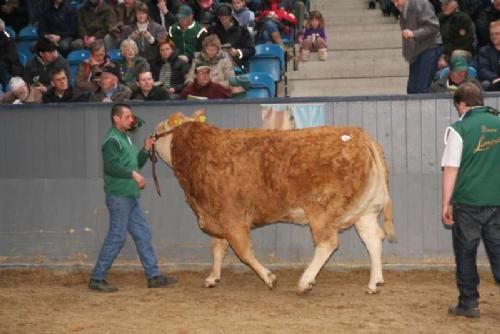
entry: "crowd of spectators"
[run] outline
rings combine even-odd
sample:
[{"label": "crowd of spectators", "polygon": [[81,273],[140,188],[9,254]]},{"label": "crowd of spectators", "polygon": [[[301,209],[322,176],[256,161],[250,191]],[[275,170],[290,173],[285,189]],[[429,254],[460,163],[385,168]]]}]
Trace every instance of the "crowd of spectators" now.
[{"label": "crowd of spectators", "polygon": [[[398,18],[402,15],[397,6],[402,4],[404,9],[408,3],[418,2],[425,3],[429,8],[436,19],[428,18],[420,21],[420,25],[416,30],[420,38],[408,37],[414,45],[422,44],[422,40],[431,38],[434,42],[441,39],[439,57],[436,66],[438,70],[433,80],[415,91],[409,89],[408,93],[453,92],[460,83],[472,80],[480,83],[484,90],[493,91],[500,91],[500,0],[377,0],[384,16],[394,16]],[[376,9],[376,0],[368,0],[368,9]],[[431,22],[437,22],[439,29],[435,31],[438,35],[429,36],[434,30]],[[412,65],[418,57],[414,54],[410,60],[410,77]],[[464,59],[467,65],[467,69],[463,69]]]},{"label": "crowd of spectators", "polygon": [[[306,17],[310,1],[292,0],[68,0],[0,0],[0,60],[0,91],[5,92],[2,103],[50,103],[88,101],[101,102],[131,100],[153,100],[180,99],[189,97],[220,98],[240,96],[243,88],[231,86],[231,82],[242,82],[229,78],[248,72],[250,57],[254,55],[256,43],[277,43],[287,49],[282,37],[288,34],[293,42],[300,31]],[[37,27],[38,39],[32,43],[30,59],[23,67],[20,61],[15,39],[9,35],[7,26],[16,33],[29,24]],[[72,72],[66,57],[73,51],[85,50],[90,54],[89,58],[81,61]],[[121,58],[111,60],[109,50],[120,50]],[[198,96],[193,93],[206,94]]]}]

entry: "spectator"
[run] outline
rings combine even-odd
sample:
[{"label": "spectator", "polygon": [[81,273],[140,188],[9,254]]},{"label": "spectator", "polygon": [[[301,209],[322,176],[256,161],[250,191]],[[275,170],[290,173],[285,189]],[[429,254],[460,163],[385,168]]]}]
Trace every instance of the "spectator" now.
[{"label": "spectator", "polygon": [[499,64],[500,54],[500,20],[491,23],[490,26],[491,45],[489,44],[481,48],[478,57],[478,77],[481,82],[482,87],[486,90],[491,91],[500,91],[500,68]]},{"label": "spectator", "polygon": [[217,35],[211,34],[204,39],[202,43],[202,50],[194,59],[192,63],[191,68],[186,78],[187,83],[194,81],[195,71],[199,63],[206,63],[210,68],[210,77],[211,81],[228,87],[228,81],[230,77],[235,76],[235,74],[232,62],[227,53],[221,49],[220,41]]},{"label": "spectator", "polygon": [[169,27],[177,22],[176,14],[180,5],[180,0],[144,0],[141,2],[146,3],[150,11],[150,16],[152,20],[164,27],[167,32]]},{"label": "spectator", "polygon": [[190,67],[188,62],[177,55],[175,43],[170,39],[159,42],[159,51],[160,55],[156,61],[151,64],[154,80],[160,84],[169,94],[172,97],[180,94],[185,85],[185,79]]},{"label": "spectator", "polygon": [[481,10],[485,8],[484,0],[457,0],[459,7],[460,11],[467,15],[473,22],[476,20],[478,15],[481,11]]},{"label": "spectator", "polygon": [[2,99],[2,103],[11,104],[34,104],[42,102],[42,94],[39,89],[35,89],[35,88],[29,85],[20,77],[12,77],[9,82],[10,90],[4,95]]},{"label": "spectator", "polygon": [[6,25],[11,27],[17,32],[29,23],[25,0],[2,0],[0,3],[0,18],[4,21]]},{"label": "spectator", "polygon": [[443,42],[444,53],[446,59],[450,59],[452,52],[457,49],[465,50],[474,55],[474,30],[473,23],[466,13],[459,11],[458,1],[454,0],[441,0],[442,6],[441,4],[442,11],[439,15],[440,30]]},{"label": "spectator", "polygon": [[124,101],[129,99],[131,95],[131,89],[124,85],[119,82],[120,78],[120,74],[118,68],[112,64],[104,66],[103,70],[99,76],[100,77],[98,82],[99,88],[98,90],[90,95],[90,102],[119,102]]},{"label": "spectator", "polygon": [[193,10],[193,17],[195,21],[201,24],[208,30],[215,22],[215,15],[216,3],[212,0],[196,0],[192,1],[187,1],[191,3],[190,6]]},{"label": "spectator", "polygon": [[55,68],[63,68],[69,77],[69,66],[66,59],[58,54],[55,44],[46,38],[40,38],[35,45],[36,56],[35,54],[30,61],[26,65],[24,73],[24,79],[28,85],[32,85],[38,89],[40,89],[42,93],[45,93],[50,84],[50,72]]},{"label": "spectator", "polygon": [[23,72],[23,68],[19,60],[15,43],[14,39],[8,36],[4,29],[5,29],[4,21],[0,19],[0,50],[2,50],[0,53],[0,83],[4,88],[7,87],[9,80],[11,76],[22,76]]},{"label": "spectator", "polygon": [[240,25],[235,20],[232,15],[232,7],[224,3],[219,5],[216,12],[218,20],[216,24],[210,29],[209,33],[217,35],[222,45],[229,55],[234,63],[245,71],[248,71],[248,64],[249,58],[255,54],[255,47],[253,39],[249,31]]},{"label": "spectator", "polygon": [[138,55],[138,48],[136,43],[131,39],[125,39],[121,44],[120,48],[123,59],[116,65],[119,67],[121,78],[121,82],[128,86],[128,87],[132,89],[136,87],[136,83],[138,76],[138,74],[145,71],[149,71],[150,67],[148,61],[144,58]]},{"label": "spectator", "polygon": [[224,99],[231,98],[233,94],[242,93],[244,90],[240,87],[227,87],[211,81],[210,76],[210,66],[206,63],[198,63],[195,72],[195,79],[182,90],[180,97],[182,99],[196,98],[207,99]]},{"label": "spectator", "polygon": [[208,31],[199,24],[199,23],[193,20],[193,13],[192,8],[186,5],[180,5],[177,15],[178,23],[177,23],[169,27],[169,35],[172,39],[177,47],[178,54],[186,57],[191,61],[194,57],[194,53],[201,50],[201,42]]},{"label": "spectator", "polygon": [[138,74],[137,81],[137,86],[132,93],[131,100],[154,101],[161,101],[169,99],[169,95],[166,90],[156,85],[155,87],[151,71],[146,71]]},{"label": "spectator", "polygon": [[441,51],[441,45],[442,41],[439,29],[439,21],[435,14],[431,4],[428,0],[392,0],[401,13],[400,18],[400,25],[402,32],[403,56],[410,63],[407,91],[408,94],[420,94],[429,92],[433,77],[437,70],[437,64]]},{"label": "spectator", "polygon": [[327,58],[327,38],[324,27],[324,20],[322,14],[318,11],[314,11],[316,10],[310,12],[305,28],[301,43],[301,57],[302,61],[309,61],[309,55],[311,51],[318,51],[320,60],[325,61]]},{"label": "spectator", "polygon": [[76,88],[84,92],[94,93],[99,87],[97,82],[100,74],[105,66],[111,64],[110,60],[107,56],[105,47],[103,42],[99,40],[90,45],[90,58],[80,63],[77,70],[76,79]]},{"label": "spectator", "polygon": [[461,85],[466,82],[472,82],[480,86],[479,82],[472,78],[468,77],[468,65],[465,57],[461,56],[455,56],[451,58],[450,65],[450,69],[448,74],[443,78],[438,80],[432,84],[431,88],[431,92],[436,93],[444,93],[442,92],[454,93],[459,87]]},{"label": "spectator", "polygon": [[478,47],[486,46],[490,41],[490,32],[489,27],[491,22],[495,21],[500,20],[500,0],[493,0],[490,6],[481,11],[478,15],[476,22],[476,26],[478,42]]},{"label": "spectator", "polygon": [[239,24],[239,25],[244,27],[248,29],[251,35],[255,34],[254,33],[255,23],[255,13],[248,8],[244,0],[232,0],[231,3],[232,11],[232,15]]},{"label": "spectator", "polygon": [[138,4],[136,0],[124,0],[115,7],[115,11],[117,15],[117,21],[118,21],[117,25],[123,27],[128,25],[132,25],[136,23],[136,7]]},{"label": "spectator", "polygon": [[118,23],[116,14],[112,7],[104,2],[104,0],[88,0],[78,11],[78,28],[80,39],[76,42],[79,49],[85,48],[89,48],[91,44],[98,40],[103,40],[107,50],[115,49],[116,43],[111,33],[113,29]]},{"label": "spectator", "polygon": [[81,102],[85,102],[89,100],[89,93],[79,93],[70,86],[68,82],[68,77],[63,69],[55,68],[51,73],[51,88],[44,94],[42,99],[44,103],[64,103]]},{"label": "spectator", "polygon": [[73,43],[78,37],[77,13],[75,8],[70,3],[63,0],[51,0],[49,6],[41,13],[38,28],[39,37],[44,37],[48,39],[56,45],[60,53],[65,57],[70,51],[79,47],[78,43]]},{"label": "spectator", "polygon": [[149,9],[146,5],[141,3],[136,8],[136,24],[125,27],[124,32],[124,36],[135,41],[138,47],[139,53],[140,56],[145,58],[149,63],[156,59],[158,54],[157,45],[157,41],[162,38],[165,38],[167,34],[166,30],[160,25],[149,18]]}]

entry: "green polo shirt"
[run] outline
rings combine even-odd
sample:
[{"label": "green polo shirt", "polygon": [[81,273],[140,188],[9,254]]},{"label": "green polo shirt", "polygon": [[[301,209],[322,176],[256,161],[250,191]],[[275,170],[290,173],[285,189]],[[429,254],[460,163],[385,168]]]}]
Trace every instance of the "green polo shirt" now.
[{"label": "green polo shirt", "polygon": [[500,206],[500,117],[496,114],[494,109],[487,107],[474,107],[469,110],[460,121],[453,124],[452,127],[459,134],[462,139],[463,144],[461,161],[455,186],[452,198],[452,203],[458,203],[476,206]]},{"label": "green polo shirt", "polygon": [[147,153],[137,148],[126,134],[113,127],[108,131],[101,148],[103,160],[104,182],[104,189],[106,194],[109,195],[124,197],[133,197],[138,198],[140,195],[140,190],[137,184],[132,178],[132,172],[140,170],[146,162],[148,157]]}]

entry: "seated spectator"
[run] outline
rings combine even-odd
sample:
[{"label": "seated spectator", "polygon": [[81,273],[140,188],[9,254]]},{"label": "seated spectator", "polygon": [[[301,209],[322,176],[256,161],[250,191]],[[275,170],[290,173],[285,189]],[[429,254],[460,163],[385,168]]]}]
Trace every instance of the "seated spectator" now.
[{"label": "seated spectator", "polygon": [[65,58],[58,54],[55,44],[46,38],[40,38],[35,45],[35,51],[36,53],[26,65],[24,73],[24,79],[28,85],[32,85],[40,89],[43,94],[50,85],[50,72],[55,68],[63,68],[69,77],[69,66]]},{"label": "seated spectator", "polygon": [[11,104],[34,104],[42,102],[42,94],[39,89],[35,89],[35,88],[29,85],[20,77],[12,77],[9,82],[10,90],[4,95],[2,99],[2,103]]},{"label": "seated spectator", "polygon": [[202,43],[202,50],[193,60],[190,70],[186,78],[187,83],[194,81],[195,71],[199,63],[207,63],[211,70],[210,75],[211,81],[228,87],[228,81],[230,77],[235,76],[234,68],[231,60],[225,51],[221,49],[220,41],[217,35],[211,34],[204,39]]},{"label": "seated spectator", "polygon": [[461,56],[454,56],[450,61],[450,70],[447,76],[434,82],[431,87],[431,92],[436,93],[445,93],[443,92],[453,93],[457,90],[460,85],[466,82],[473,82],[480,86],[479,82],[472,78],[468,77],[468,65],[465,57]]},{"label": "seated spectator", "polygon": [[125,39],[121,44],[120,48],[123,58],[117,65],[120,71],[121,77],[121,82],[128,86],[128,87],[132,89],[136,87],[136,83],[138,74],[145,71],[149,71],[150,67],[149,63],[145,58],[138,56],[138,49],[137,45],[133,40],[129,39]]},{"label": "seated spectator", "polygon": [[5,29],[4,21],[0,19],[0,50],[2,50],[0,53],[0,83],[4,88],[7,87],[10,77],[15,76],[22,76],[23,72],[23,68],[19,60],[16,47],[15,40],[8,36],[4,29]]},{"label": "seated spectator", "polygon": [[51,0],[49,6],[41,13],[38,28],[38,33],[40,37],[44,37],[48,39],[56,45],[60,53],[65,57],[70,51],[79,47],[78,43],[73,43],[78,37],[77,13],[76,10],[69,1],[61,0]]},{"label": "seated spectator", "polygon": [[132,25],[125,27],[124,32],[124,37],[131,39],[136,42],[139,52],[139,56],[144,57],[149,63],[156,59],[158,54],[157,45],[157,41],[167,36],[166,30],[160,25],[149,18],[149,9],[145,4],[141,3],[136,6],[136,23]]},{"label": "seated spectator", "polygon": [[441,5],[442,12],[439,14],[440,30],[443,42],[444,54],[449,60],[452,52],[456,49],[466,50],[467,51],[474,55],[474,30],[473,23],[467,15],[460,11],[456,0],[441,0],[442,6]]},{"label": "seated spectator", "polygon": [[186,76],[189,71],[190,66],[188,62],[177,55],[175,43],[170,39],[159,42],[159,51],[160,55],[156,61],[151,64],[154,80],[164,89],[168,92],[171,97],[180,94],[185,85]]},{"label": "seated spectator", "polygon": [[100,74],[104,67],[112,63],[110,59],[106,56],[106,50],[103,41],[97,41],[90,45],[90,58],[80,63],[78,66],[76,77],[76,88],[83,92],[87,92],[91,93],[96,91],[99,87],[97,82]]},{"label": "seated spectator", "polygon": [[304,33],[302,37],[301,44],[301,61],[309,61],[309,56],[311,51],[318,51],[320,60],[325,61],[327,58],[327,38],[324,27],[324,20],[322,14],[318,11],[311,11],[306,24]]},{"label": "seated spectator", "polygon": [[29,23],[29,21],[26,4],[26,0],[4,0],[0,2],[0,18],[5,22],[6,26],[12,27],[17,33],[24,27]]},{"label": "seated spectator", "polygon": [[211,81],[210,76],[210,66],[206,63],[198,63],[196,68],[194,81],[186,86],[180,94],[180,99],[188,99],[192,98],[197,99],[222,99],[231,98],[233,93],[234,94],[242,93],[244,90],[240,87],[227,87]]},{"label": "seated spectator", "polygon": [[239,24],[239,25],[244,27],[248,29],[251,35],[253,35],[255,26],[255,13],[248,8],[244,0],[232,0],[231,3],[232,11],[232,15]]},{"label": "seated spectator", "polygon": [[253,39],[249,31],[245,28],[239,25],[232,15],[232,7],[227,4],[222,3],[217,8],[217,23],[209,30],[209,34],[213,34],[217,35],[225,50],[231,57],[233,63],[240,67],[245,71],[248,71],[248,64],[249,58],[255,54],[255,47]]},{"label": "seated spectator", "polygon": [[42,99],[44,103],[62,103],[83,102],[87,102],[89,99],[89,93],[80,93],[75,90],[69,85],[68,78],[64,70],[56,68],[51,72],[51,88],[44,94]]},{"label": "seated spectator", "polygon": [[131,96],[131,100],[152,101],[161,101],[169,99],[169,95],[166,90],[158,86],[155,86],[151,72],[147,71],[138,74],[137,83],[137,88],[135,88]]},{"label": "seated spectator", "polygon": [[78,49],[88,48],[97,40],[103,40],[107,50],[110,50],[116,47],[117,43],[111,34],[112,30],[118,23],[116,14],[113,8],[102,0],[88,0],[78,11],[78,29],[80,39],[74,42]]},{"label": "seated spectator", "polygon": [[199,23],[193,20],[193,10],[187,5],[181,5],[176,16],[179,22],[169,27],[169,35],[177,47],[178,55],[187,57],[191,61],[194,57],[195,52],[201,51],[201,43],[207,32]]},{"label": "seated spectator", "polygon": [[491,22],[495,21],[500,20],[500,0],[493,0],[491,4],[480,12],[475,23],[476,27],[478,43],[478,48],[489,44],[490,40],[490,32],[489,28]]},{"label": "seated spectator", "polygon": [[120,74],[118,68],[114,64],[110,64],[105,66],[99,76],[100,77],[98,81],[99,89],[95,92],[90,94],[90,102],[119,102],[129,100],[131,95],[131,89],[124,85],[119,82]]},{"label": "seated spectator", "polygon": [[132,25],[136,23],[136,12],[137,0],[124,0],[115,7],[115,11],[117,15],[117,21],[119,22],[116,24],[122,28],[128,25]]},{"label": "seated spectator", "polygon": [[176,14],[177,14],[180,5],[183,0],[144,0],[141,2],[146,3],[150,11],[150,16],[152,20],[159,24],[168,31],[169,27],[177,22]]},{"label": "seated spectator", "polygon": [[489,91],[500,91],[500,66],[499,62],[500,56],[500,20],[490,23],[490,29],[491,43],[481,48],[478,57],[478,78],[480,81],[483,88]]}]

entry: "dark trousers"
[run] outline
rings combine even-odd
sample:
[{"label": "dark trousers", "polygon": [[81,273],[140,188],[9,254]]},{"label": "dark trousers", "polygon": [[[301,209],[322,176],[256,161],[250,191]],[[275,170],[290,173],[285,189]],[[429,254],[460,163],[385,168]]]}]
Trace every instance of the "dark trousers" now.
[{"label": "dark trousers", "polygon": [[479,282],[479,276],[477,270],[476,260],[477,250],[481,239],[482,239],[489,259],[492,272],[496,283],[500,285],[500,207],[482,207],[454,204],[453,213],[454,224],[452,229],[453,243],[456,265],[456,275],[457,285],[459,292],[459,305],[465,308],[477,307],[479,296],[478,288]]},{"label": "dark trousers", "polygon": [[407,94],[424,94],[429,93],[433,78],[437,70],[437,63],[442,50],[442,46],[436,46],[438,47],[428,49],[420,53],[416,58],[413,63],[410,64],[408,81],[407,86]]}]

